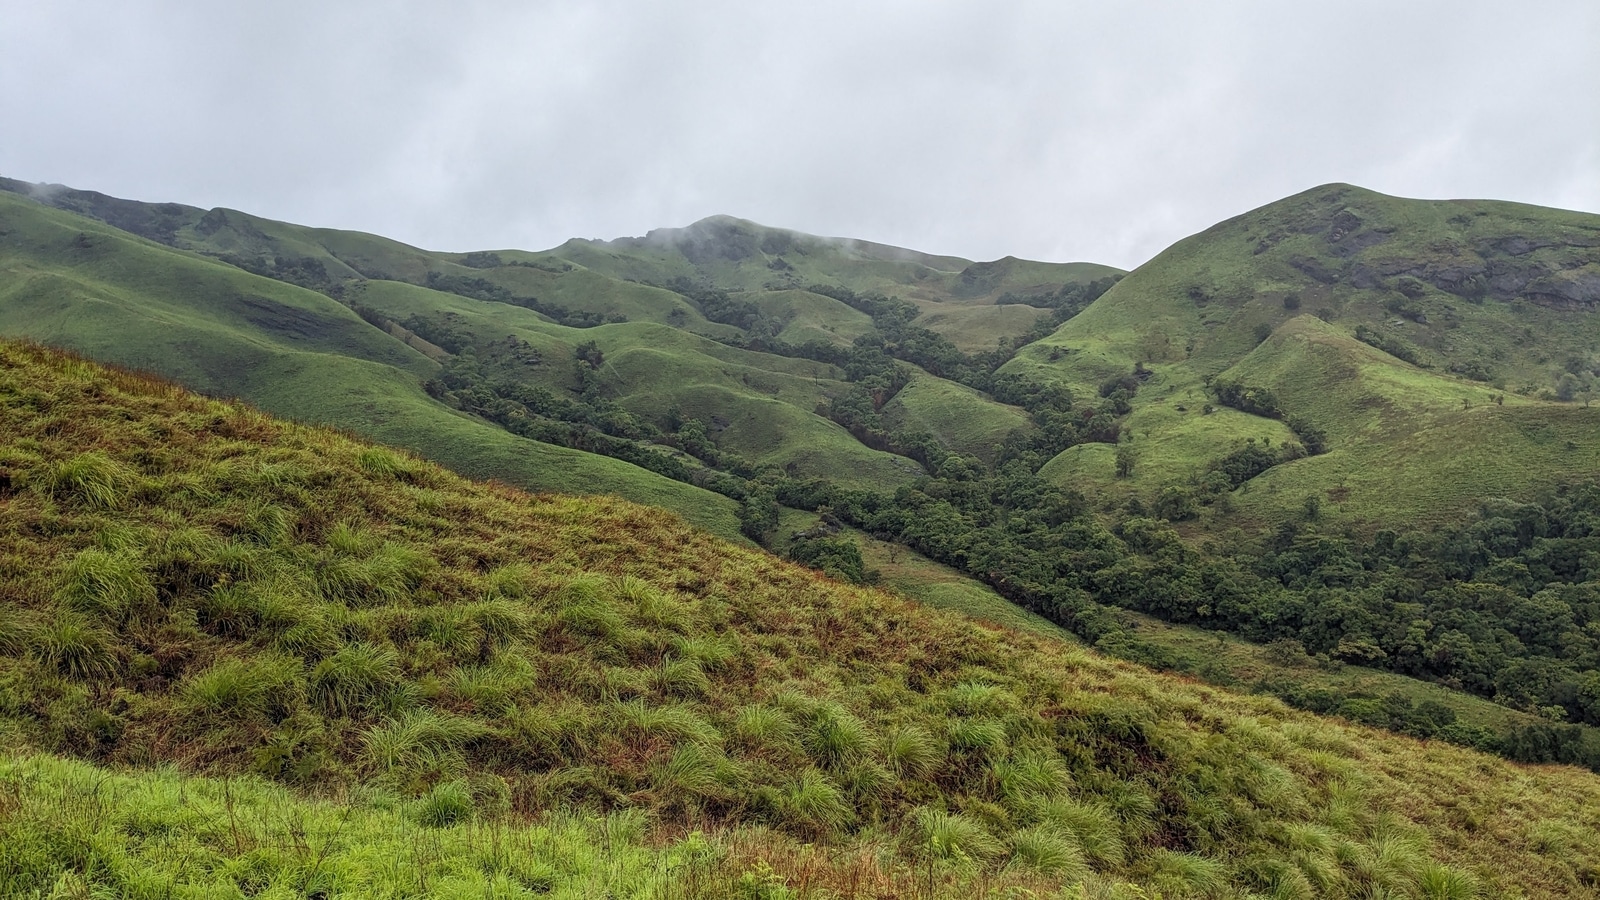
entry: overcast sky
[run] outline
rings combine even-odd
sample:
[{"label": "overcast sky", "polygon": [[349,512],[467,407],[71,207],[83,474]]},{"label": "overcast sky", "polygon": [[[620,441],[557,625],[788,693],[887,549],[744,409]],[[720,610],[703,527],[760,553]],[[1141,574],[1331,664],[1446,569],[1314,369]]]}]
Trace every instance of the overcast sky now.
[{"label": "overcast sky", "polygon": [[143,199],[235,208],[305,224],[360,229],[440,250],[554,246],[570,236],[616,238],[721,212],[817,234],[857,237],[982,260],[1008,255],[1135,266],[1179,238],[1260,204],[1333,180],[1414,197],[1488,197],[1600,212],[1600,2],[1127,2],[511,2],[201,2],[0,0],[0,174]]}]

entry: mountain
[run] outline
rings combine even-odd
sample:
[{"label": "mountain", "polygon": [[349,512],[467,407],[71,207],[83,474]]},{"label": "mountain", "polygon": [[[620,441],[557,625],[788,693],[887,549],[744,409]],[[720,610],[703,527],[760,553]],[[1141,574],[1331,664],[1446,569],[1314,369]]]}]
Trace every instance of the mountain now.
[{"label": "mountain", "polygon": [[335,425],[420,451],[476,477],[493,477],[537,489],[606,491],[677,509],[704,527],[737,535],[732,504],[717,495],[605,458],[518,438],[497,427],[446,408],[427,396],[420,383],[440,371],[438,362],[321,293],[243,271],[235,266],[155,243],[82,216],[60,212],[13,194],[0,192],[0,330],[72,347],[101,359],[160,374],[214,395],[243,397],[279,415]]},{"label": "mountain", "polygon": [[1107,659],[1059,640],[984,626],[877,591],[848,586],[688,527],[675,516],[615,499],[541,496],[468,480],[412,456],[28,344],[0,344],[0,763],[8,788],[0,812],[0,881],[8,895],[595,896],[1009,896],[1077,890],[1091,896],[1595,896],[1600,889],[1600,781],[1577,769],[1521,767],[1468,750],[1345,725]]},{"label": "mountain", "polygon": [[[1090,444],[1070,448],[1044,468],[1050,478],[1120,499],[1138,495],[1148,504],[1174,488],[1208,502],[1216,491],[1202,483],[1218,462],[1251,439],[1280,446],[1303,442],[1290,425],[1296,419],[1324,434],[1327,452],[1284,461],[1242,484],[1226,485],[1231,498],[1215,514],[1216,526],[1271,524],[1291,516],[1312,496],[1330,520],[1368,529],[1447,520],[1491,496],[1526,497],[1540,485],[1592,472],[1600,462],[1600,411],[1589,409],[1600,353],[1600,216],[1499,202],[1403,200],[1347,185],[1327,185],[1241,215],[1180,242],[1142,266],[1052,335],[1023,349],[1002,371],[1060,380],[1083,394],[1140,369],[1124,433],[1137,460],[1130,477],[1115,476],[1115,447]],[[1213,390],[1219,382],[1270,392],[1270,402],[1232,409]]]}]

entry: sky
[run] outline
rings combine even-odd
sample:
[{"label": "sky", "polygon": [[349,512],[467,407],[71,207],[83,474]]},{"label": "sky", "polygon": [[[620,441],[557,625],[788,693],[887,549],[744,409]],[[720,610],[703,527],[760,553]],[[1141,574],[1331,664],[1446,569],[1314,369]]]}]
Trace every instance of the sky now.
[{"label": "sky", "polygon": [[148,200],[234,208],[301,224],[371,231],[435,250],[550,248],[570,237],[615,238],[724,213],[813,234],[859,238],[974,259],[1088,260],[1130,268],[1214,222],[1323,183],[1342,181],[1401,196],[1496,198],[1600,213],[1600,3],[1593,0],[1384,0],[1380,2],[940,2],[515,2],[507,0],[204,3],[185,0],[0,0],[0,175]]}]

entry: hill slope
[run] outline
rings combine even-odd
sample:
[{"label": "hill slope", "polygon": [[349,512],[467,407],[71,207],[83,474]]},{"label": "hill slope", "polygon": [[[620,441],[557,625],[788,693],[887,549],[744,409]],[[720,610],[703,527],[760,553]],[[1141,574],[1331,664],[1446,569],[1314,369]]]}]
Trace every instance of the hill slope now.
[{"label": "hill slope", "polygon": [[[1333,520],[1371,528],[1453,517],[1487,493],[1525,496],[1530,487],[1594,469],[1596,414],[1587,408],[1600,357],[1600,216],[1487,201],[1418,201],[1389,197],[1346,185],[1329,185],[1262,207],[1180,242],[1131,274],[1053,335],[1024,349],[1005,371],[1064,382],[1083,394],[1143,366],[1125,430],[1142,459],[1129,481],[1113,478],[1110,451],[1076,447],[1050,468],[1055,477],[1121,497],[1136,494],[1149,501],[1173,485],[1197,488],[1206,469],[1250,437],[1282,444],[1299,440],[1285,422],[1295,418],[1327,434],[1329,454],[1276,468],[1235,498],[1246,522],[1271,523],[1292,515],[1308,494],[1320,497]],[[1255,420],[1208,421],[1211,407],[1224,405],[1217,383],[1266,390],[1276,399],[1275,410],[1245,409]],[[1453,463],[1440,457],[1446,449],[1465,454]]]},{"label": "hill slope", "polygon": [[[854,341],[878,334],[874,319],[836,298],[791,287],[814,280],[834,291],[909,286],[918,303],[940,307],[929,323],[986,349],[1035,327],[1046,312],[1021,302],[1116,271],[1088,264],[1053,265],[1009,259],[986,265],[857,242],[820,239],[721,217],[640,241],[574,242],[544,253],[509,251],[440,255],[370,235],[301,227],[235,211],[127,201],[94,192],[0,180],[6,294],[0,296],[0,330],[78,348],[104,359],[155,371],[203,391],[246,398],[280,414],[335,424],[421,451],[464,472],[539,488],[607,491],[673,508],[728,537],[739,533],[732,512],[748,490],[707,467],[748,474],[767,466],[797,477],[828,476],[854,488],[893,488],[924,471],[884,441],[864,441],[827,408],[851,389],[844,367]],[[988,431],[928,429],[956,453],[995,445],[1026,418],[991,403],[984,416]],[[467,415],[449,416],[415,389],[424,380],[430,394]],[[964,396],[948,383],[924,395]],[[687,419],[702,438],[676,435]],[[726,496],[664,482],[650,472]],[[534,444],[480,427],[488,422]],[[588,346],[588,369],[572,361]],[[759,280],[782,270],[782,285]],[[595,455],[633,462],[647,473]]]},{"label": "hill slope", "polygon": [[78,216],[58,212],[0,191],[0,331],[73,348],[103,360],[158,373],[215,395],[244,397],[277,414],[341,427],[427,454],[471,476],[500,478],[532,488],[615,492],[639,501],[677,508],[703,526],[733,537],[738,532],[729,500],[611,459],[517,438],[503,430],[448,409],[425,395],[420,382],[440,371],[438,363],[367,322],[327,296],[152,243]]},{"label": "hill slope", "polygon": [[[0,814],[9,889],[157,890],[185,878],[179,847],[210,860],[203,877],[222,890],[288,890],[311,882],[363,896],[448,875],[479,894],[498,877],[571,889],[698,864],[664,880],[694,894],[734,883],[810,884],[852,897],[905,889],[968,897],[982,890],[1138,881],[1171,895],[1269,891],[1279,896],[1469,896],[1476,886],[1528,896],[1594,895],[1600,781],[1571,770],[1523,768],[1454,748],[1353,729],[1106,661],[1079,649],[840,585],[689,529],[667,514],[612,500],[529,496],[473,483],[399,454],[32,348],[0,344],[0,589],[5,597],[0,663],[4,743],[14,755],[36,748],[130,769],[112,776],[13,755],[6,767],[25,778]],[[606,875],[564,866],[539,848],[559,834],[576,861],[612,833],[554,820],[540,838],[518,822],[577,808],[640,812],[617,838],[630,861]],[[140,773],[162,761],[213,778],[253,772],[313,790],[365,785],[333,807],[249,784],[230,794],[216,782]],[[361,849],[410,839],[436,848],[398,869],[376,869]],[[179,814],[164,798],[188,789],[236,822],[230,832]],[[491,827],[508,849],[477,864],[460,830]],[[271,823],[314,821],[310,850]],[[669,837],[688,822],[711,832],[682,844]],[[838,846],[824,861],[800,845],[821,838]],[[40,852],[77,841],[93,852]],[[657,828],[666,845],[635,840]]]}]

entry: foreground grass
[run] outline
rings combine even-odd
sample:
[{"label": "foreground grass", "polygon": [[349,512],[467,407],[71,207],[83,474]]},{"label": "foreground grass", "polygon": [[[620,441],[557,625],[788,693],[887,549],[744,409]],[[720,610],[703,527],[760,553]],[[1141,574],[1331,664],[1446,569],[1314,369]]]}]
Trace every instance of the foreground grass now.
[{"label": "foreground grass", "polygon": [[[1050,638],[986,626],[873,591],[848,588],[689,528],[672,515],[608,499],[539,497],[467,481],[407,456],[35,348],[2,345],[0,382],[0,737],[9,748],[9,871],[38,896],[128,892],[128,872],[180,881],[231,872],[208,896],[244,895],[252,851],[267,848],[255,894],[298,896],[336,854],[343,877],[326,895],[425,896],[453,883],[476,896],[517,896],[519,881],[475,855],[500,839],[536,864],[547,844],[577,860],[618,858],[615,874],[557,868],[548,886],[585,895],[835,896],[1117,895],[1119,881],[1165,896],[1585,896],[1600,868],[1600,780],[1575,770],[1522,768],[1482,755],[1314,719],[1266,698],[1242,697],[1118,663]],[[619,828],[636,833],[619,854],[589,849]],[[123,828],[146,803],[173,821]],[[155,797],[201,797],[193,820]]]}]

